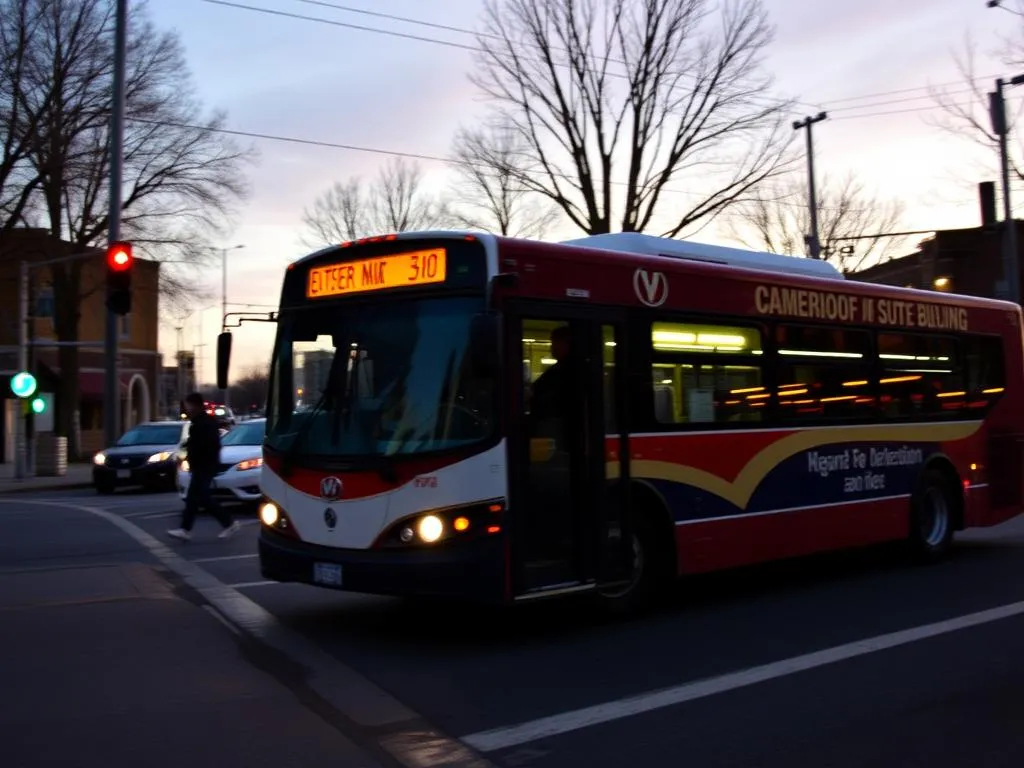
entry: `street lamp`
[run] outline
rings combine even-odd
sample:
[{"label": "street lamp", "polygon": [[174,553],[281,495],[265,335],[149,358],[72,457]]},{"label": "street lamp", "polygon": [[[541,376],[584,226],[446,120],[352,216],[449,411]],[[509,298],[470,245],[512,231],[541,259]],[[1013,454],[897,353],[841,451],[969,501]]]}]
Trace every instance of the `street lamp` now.
[{"label": "street lamp", "polygon": [[1018,85],[1024,83],[1024,75],[1018,75],[1007,81],[999,77],[996,81],[996,91],[989,93],[989,102],[990,118],[993,131],[998,137],[1003,191],[1004,223],[1003,258],[1007,300],[1020,304],[1020,285],[1019,260],[1016,239],[1016,225],[1012,215],[1008,149],[1007,143],[1009,131],[1005,108],[1004,87]]}]

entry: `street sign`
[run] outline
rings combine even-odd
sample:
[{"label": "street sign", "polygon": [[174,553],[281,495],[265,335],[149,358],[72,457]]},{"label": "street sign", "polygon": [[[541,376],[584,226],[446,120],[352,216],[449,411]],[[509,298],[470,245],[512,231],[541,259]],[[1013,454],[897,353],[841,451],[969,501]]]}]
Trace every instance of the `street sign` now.
[{"label": "street sign", "polygon": [[10,387],[13,394],[19,398],[26,398],[30,397],[36,392],[37,386],[37,380],[32,374],[26,371],[22,371],[11,377]]}]

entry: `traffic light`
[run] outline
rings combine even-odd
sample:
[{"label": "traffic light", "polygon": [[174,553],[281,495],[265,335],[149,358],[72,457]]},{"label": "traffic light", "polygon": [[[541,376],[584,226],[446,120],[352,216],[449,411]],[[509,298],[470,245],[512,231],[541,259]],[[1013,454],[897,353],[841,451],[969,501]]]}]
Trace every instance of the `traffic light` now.
[{"label": "traffic light", "polygon": [[118,315],[128,315],[131,310],[131,280],[134,262],[131,243],[126,242],[115,242],[108,245],[106,257],[107,295],[106,303],[109,310]]},{"label": "traffic light", "polygon": [[46,400],[41,396],[37,396],[30,401],[30,407],[33,414],[38,415],[45,413],[47,406]]}]

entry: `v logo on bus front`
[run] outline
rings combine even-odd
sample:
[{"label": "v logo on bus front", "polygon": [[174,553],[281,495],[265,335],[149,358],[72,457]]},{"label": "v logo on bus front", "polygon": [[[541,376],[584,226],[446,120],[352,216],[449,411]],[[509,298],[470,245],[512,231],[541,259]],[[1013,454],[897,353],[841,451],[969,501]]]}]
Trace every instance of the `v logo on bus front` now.
[{"label": "v logo on bus front", "polygon": [[320,485],[320,490],[321,498],[328,501],[332,501],[337,499],[341,496],[343,487],[342,482],[337,476],[330,476],[322,479]]},{"label": "v logo on bus front", "polygon": [[634,274],[633,282],[634,290],[640,302],[649,307],[659,307],[668,299],[668,282],[666,276],[661,272],[648,273],[644,268],[637,268]]}]

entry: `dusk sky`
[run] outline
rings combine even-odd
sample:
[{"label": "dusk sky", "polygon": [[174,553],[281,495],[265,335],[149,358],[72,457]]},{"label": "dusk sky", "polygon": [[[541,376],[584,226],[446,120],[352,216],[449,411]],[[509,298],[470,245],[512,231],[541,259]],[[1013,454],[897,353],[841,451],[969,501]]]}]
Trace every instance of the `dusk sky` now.
[{"label": "dusk sky", "polygon": [[[852,170],[875,193],[903,200],[907,211],[901,223],[909,230],[978,224],[977,181],[998,179],[995,153],[979,152],[968,140],[951,137],[930,124],[942,116],[929,95],[928,86],[943,86],[967,100],[952,57],[969,33],[977,44],[976,72],[991,89],[996,76],[1010,77],[993,53],[1001,32],[1010,33],[1014,18],[1002,10],[985,8],[985,0],[861,0],[855,3],[797,0],[764,0],[777,31],[767,60],[779,93],[799,100],[793,120],[827,109],[830,118],[815,126],[815,158],[820,173],[838,177]],[[395,152],[440,156],[448,155],[455,130],[479,117],[484,105],[467,77],[474,55],[457,47],[216,4],[207,0],[150,0],[150,15],[159,26],[179,31],[198,90],[207,107],[227,110],[229,129]],[[333,182],[356,175],[371,178],[388,158],[387,154],[261,139],[241,139],[256,146],[261,158],[251,174],[252,194],[232,235],[214,246],[246,246],[229,254],[229,302],[276,303],[285,265],[303,255],[301,214]],[[484,0],[350,0],[343,10],[300,0],[240,0],[244,5],[470,45],[474,39],[467,34],[355,13],[358,8],[467,29],[476,25]],[[273,326],[259,323],[237,330],[232,375],[268,362]],[[183,334],[185,349],[205,341],[200,351],[202,379],[212,380],[217,308],[192,315]],[[450,171],[444,163],[420,161],[429,185],[444,188]],[[703,242],[728,244],[723,225],[712,225],[692,237]],[[174,319],[166,320],[160,345],[169,358],[177,348]],[[220,265],[210,267],[204,281],[216,304],[220,297]],[[548,239],[576,237],[580,231],[566,225]],[[685,178],[671,185],[685,195]]]}]

